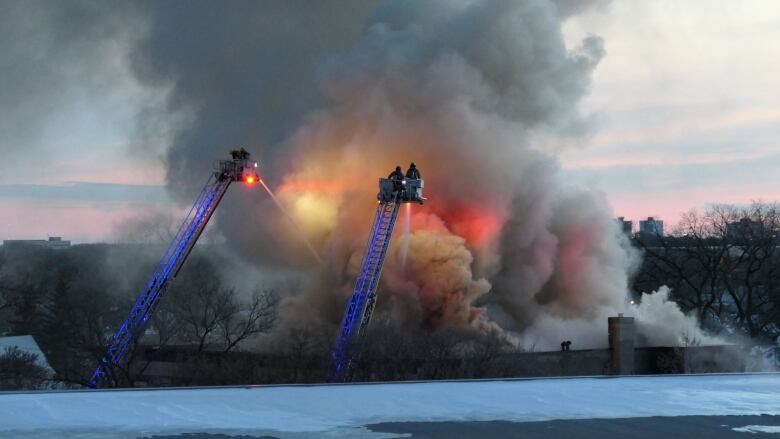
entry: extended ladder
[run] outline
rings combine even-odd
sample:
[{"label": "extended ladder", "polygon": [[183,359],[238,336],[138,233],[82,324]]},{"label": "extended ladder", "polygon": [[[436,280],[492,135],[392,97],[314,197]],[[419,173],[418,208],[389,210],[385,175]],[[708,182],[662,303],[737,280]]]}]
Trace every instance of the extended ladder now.
[{"label": "extended ladder", "polygon": [[177,275],[230,185],[234,181],[244,181],[251,184],[259,179],[256,173],[256,162],[249,160],[249,155],[242,147],[241,151],[233,151],[233,160],[218,162],[218,168],[210,177],[163,256],[157,269],[137,299],[127,318],[109,342],[105,355],[100,358],[98,366],[88,384],[92,388],[103,387],[116,380],[116,371],[123,366],[133,345],[143,333],[148,322],[173,278]]},{"label": "extended ladder", "polygon": [[380,185],[379,201],[354,291],[348,303],[332,355],[333,369],[330,377],[331,381],[345,381],[349,379],[360,350],[360,343],[366,332],[376,302],[377,290],[388,247],[398,215],[401,204],[408,202],[422,203],[424,199],[422,193],[423,181],[419,179],[405,179],[401,182],[381,178]]}]

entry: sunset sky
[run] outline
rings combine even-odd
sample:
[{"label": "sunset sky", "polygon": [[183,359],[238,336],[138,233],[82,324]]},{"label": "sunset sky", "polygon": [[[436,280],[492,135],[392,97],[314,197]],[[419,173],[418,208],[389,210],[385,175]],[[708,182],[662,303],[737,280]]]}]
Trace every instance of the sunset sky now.
[{"label": "sunset sky", "polygon": [[771,1],[615,1],[606,11],[590,13],[567,24],[564,28],[567,38],[575,41],[591,31],[604,37],[607,55],[596,70],[591,97],[586,98],[585,108],[596,115],[598,129],[580,148],[563,150],[560,161],[578,180],[595,184],[608,195],[616,214],[636,219],[655,214],[674,224],[680,212],[711,203],[745,203],[754,200],[774,201],[780,199],[780,47],[780,3]]},{"label": "sunset sky", "polygon": [[[674,223],[681,212],[716,202],[745,203],[758,199],[772,202],[780,197],[780,1],[624,0],[573,18],[564,25],[564,35],[572,47],[590,33],[603,37],[607,54],[595,71],[591,93],[583,103],[583,109],[595,119],[594,130],[587,138],[563,142],[540,138],[540,146],[555,153],[574,183],[595,186],[607,195],[615,214],[636,220],[653,215]],[[127,59],[129,48],[139,35],[122,34],[90,55],[100,59],[101,70],[85,71],[77,65],[57,66],[57,54],[38,27],[40,17],[27,17],[29,21],[6,26],[0,18],[0,37],[5,40],[26,40],[25,53],[16,52],[11,44],[0,45],[0,66],[5,70],[23,69],[27,65],[44,67],[33,71],[41,76],[18,83],[13,75],[0,75],[0,202],[0,239],[41,238],[51,234],[80,242],[115,240],[114,227],[146,210],[180,211],[166,193],[162,154],[169,141],[167,128],[137,120],[138,110],[158,107],[163,100],[159,90],[147,90],[131,75]],[[11,90],[23,90],[27,87],[45,87],[46,99],[27,100],[12,96]],[[52,66],[40,61],[51,58]]]}]

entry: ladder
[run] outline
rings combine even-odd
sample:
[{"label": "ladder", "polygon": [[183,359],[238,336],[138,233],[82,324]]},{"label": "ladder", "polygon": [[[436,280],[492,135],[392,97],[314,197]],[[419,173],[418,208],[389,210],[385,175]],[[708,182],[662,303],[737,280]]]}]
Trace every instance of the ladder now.
[{"label": "ladder", "polygon": [[335,349],[332,354],[333,370],[330,377],[331,381],[344,381],[349,379],[359,352],[359,344],[365,333],[375,306],[377,289],[386,254],[402,201],[402,194],[399,190],[387,201],[380,200],[377,208],[368,242],[364,254],[357,282],[343,318]]},{"label": "ladder", "polygon": [[116,373],[124,366],[133,347],[143,333],[159,302],[170,285],[170,281],[176,277],[230,185],[234,181],[244,181],[250,184],[258,179],[255,169],[256,162],[249,160],[249,154],[242,147],[242,151],[233,151],[233,160],[218,161],[218,170],[211,175],[164,254],[158,267],[140,294],[126,319],[109,342],[105,353],[98,361],[98,366],[87,385],[91,388],[100,388],[118,381]]}]

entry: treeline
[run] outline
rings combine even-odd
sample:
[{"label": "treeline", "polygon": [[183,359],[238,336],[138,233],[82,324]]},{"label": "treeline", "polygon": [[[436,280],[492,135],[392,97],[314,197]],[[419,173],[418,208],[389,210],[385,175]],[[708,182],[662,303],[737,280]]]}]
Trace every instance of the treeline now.
[{"label": "treeline", "polygon": [[780,335],[780,210],[777,204],[755,203],[747,207],[716,205],[701,212],[691,211],[684,215],[673,231],[666,236],[649,236],[637,235],[633,241],[643,252],[643,263],[634,280],[634,292],[650,292],[665,284],[672,289],[672,297],[684,311],[694,313],[705,328],[713,332],[727,334],[738,334],[758,342],[775,343]]},{"label": "treeline", "polygon": [[[230,265],[214,248],[201,247],[195,251],[155,312],[147,331],[133,350],[128,367],[116,371],[112,384],[119,386],[244,384],[249,383],[308,383],[326,381],[331,367],[331,354],[336,325],[318,327],[298,326],[292,321],[279,326],[277,315],[280,294],[272,290],[238,285],[220,269]],[[57,250],[45,248],[4,248],[0,255],[0,335],[34,335],[54,371],[53,376],[22,350],[0,351],[0,388],[39,388],[53,385],[78,387],[87,383],[111,336],[124,320],[164,249],[149,245],[120,245],[96,244]],[[649,292],[667,284],[672,290],[672,296],[685,312],[695,313],[706,328],[715,333],[740,334],[761,343],[775,343],[780,333],[780,211],[775,205],[755,204],[749,207],[715,206],[702,212],[691,211],[668,236],[637,236],[632,241],[643,253],[643,263],[633,279],[634,292]],[[404,328],[376,319],[369,329],[353,378],[362,381],[474,378],[510,376],[518,367],[503,361],[518,352],[499,335],[439,328],[435,330]]]},{"label": "treeline", "polygon": [[[97,244],[73,246],[67,249],[24,247],[3,249],[0,258],[0,335],[33,335],[55,373],[51,376],[41,373],[35,359],[16,352],[0,352],[0,365],[9,364],[0,371],[0,388],[16,388],[21,381],[26,387],[67,386],[81,386],[87,383],[111,337],[123,321],[153,269],[162,250],[150,245],[118,245]],[[218,351],[226,353],[243,348],[242,343],[273,328],[276,317],[277,295],[271,290],[240,291],[226,282],[218,268],[222,262],[214,253],[196,250],[161,302],[139,344],[161,347],[175,344],[191,346],[195,352]],[[112,383],[118,386],[134,386],[139,370],[137,359],[130,357],[131,367],[117,370]]]},{"label": "treeline", "polygon": [[[173,385],[178,386],[262,383],[310,383],[327,381],[332,367],[331,352],[336,330],[336,325],[298,326],[292,321],[281,327],[277,325],[279,294],[267,289],[239,291],[219,269],[227,263],[211,248],[194,252],[155,312],[144,335],[132,349],[127,366],[115,371],[111,385],[124,387]],[[161,249],[144,245],[97,245],[76,245],[68,249],[24,248],[7,249],[0,253],[0,335],[34,335],[55,374],[50,374],[30,355],[18,350],[0,353],[0,388],[80,387],[88,382],[111,337],[123,321],[156,264]],[[362,381],[467,378],[510,376],[509,367],[501,362],[501,354],[515,351],[508,343],[497,335],[443,328],[433,331],[400,327],[377,319],[368,331],[353,379]]]},{"label": "treeline", "polygon": [[[336,328],[328,326],[298,326],[280,330],[271,345],[259,352],[241,351],[227,352],[197,351],[190,346],[147,347],[138,354],[135,369],[136,383],[153,386],[221,385],[305,383],[320,383],[329,381],[333,370],[332,351]],[[518,367],[516,358],[510,355],[519,352],[499,334],[444,328],[432,331],[400,327],[390,322],[376,321],[369,329],[364,339],[351,380],[364,382],[375,381],[426,380],[501,377],[514,376],[523,369]],[[149,365],[142,370],[140,365]]]}]

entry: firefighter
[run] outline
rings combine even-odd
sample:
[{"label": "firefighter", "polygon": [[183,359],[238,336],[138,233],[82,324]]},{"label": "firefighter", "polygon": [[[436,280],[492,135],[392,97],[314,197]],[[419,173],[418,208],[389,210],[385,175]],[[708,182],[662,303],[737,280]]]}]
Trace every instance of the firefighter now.
[{"label": "firefighter", "polygon": [[413,179],[420,179],[421,175],[414,162],[412,162],[409,168],[406,173],[406,178]]},{"label": "firefighter", "polygon": [[238,150],[231,150],[230,153],[233,159],[236,160],[241,160],[249,158],[250,155],[248,151],[244,150],[246,149],[242,147]]},{"label": "firefighter", "polygon": [[395,170],[390,174],[389,173],[388,179],[394,182],[394,190],[397,191],[401,190],[403,188],[403,184],[404,176],[402,170],[400,166],[396,166]]},{"label": "firefighter", "polygon": [[396,181],[399,180],[403,180],[404,176],[402,170],[400,166],[396,166],[395,170],[388,176],[388,179]]}]

